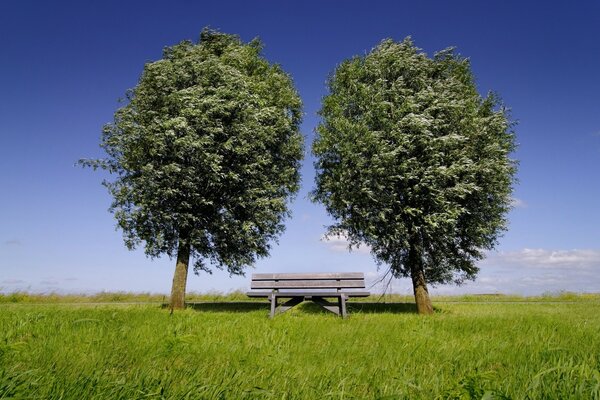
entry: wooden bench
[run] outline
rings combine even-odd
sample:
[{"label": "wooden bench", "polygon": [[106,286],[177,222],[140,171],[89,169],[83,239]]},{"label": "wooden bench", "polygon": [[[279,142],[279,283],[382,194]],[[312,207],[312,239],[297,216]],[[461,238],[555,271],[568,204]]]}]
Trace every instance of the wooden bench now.
[{"label": "wooden bench", "polygon": [[[274,317],[276,313],[283,313],[305,300],[313,301],[325,309],[345,318],[347,316],[346,301],[349,297],[367,297],[371,293],[364,291],[356,291],[356,289],[365,289],[364,273],[352,273],[260,273],[252,275],[251,284],[251,291],[246,294],[250,297],[259,298],[268,298],[271,303],[270,318]],[[326,298],[337,298],[337,303],[330,303]],[[289,299],[285,302],[278,305],[278,299]]]}]

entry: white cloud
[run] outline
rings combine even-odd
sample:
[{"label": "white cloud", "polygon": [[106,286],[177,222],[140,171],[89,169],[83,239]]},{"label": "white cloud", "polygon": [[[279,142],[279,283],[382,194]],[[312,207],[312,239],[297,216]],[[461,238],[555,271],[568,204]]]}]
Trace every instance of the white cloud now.
[{"label": "white cloud", "polygon": [[[335,252],[348,252],[350,243],[346,235],[334,235],[328,236],[324,235],[321,237],[321,241],[325,242],[329,249]],[[359,247],[353,247],[351,252],[355,252],[365,254],[370,254],[370,247],[364,244]]]},{"label": "white cloud", "polygon": [[528,206],[526,202],[520,198],[512,197],[511,200],[511,205],[515,208],[525,208]]},{"label": "white cloud", "polygon": [[575,249],[567,250],[561,249],[525,248],[517,251],[494,253],[490,253],[486,259],[479,263],[481,270],[475,282],[471,282],[460,288],[440,287],[445,292],[497,293],[535,295],[565,291],[578,292],[600,292],[600,249]]},{"label": "white cloud", "polygon": [[519,251],[491,254],[486,262],[498,265],[504,264],[517,265],[525,267],[541,268],[580,269],[600,268],[600,250],[596,249],[577,249],[569,250],[535,249],[525,248]]},{"label": "white cloud", "polygon": [[531,285],[535,286],[548,287],[552,285],[559,285],[564,280],[557,276],[547,275],[542,275],[540,276],[527,276],[521,279],[521,284]]}]

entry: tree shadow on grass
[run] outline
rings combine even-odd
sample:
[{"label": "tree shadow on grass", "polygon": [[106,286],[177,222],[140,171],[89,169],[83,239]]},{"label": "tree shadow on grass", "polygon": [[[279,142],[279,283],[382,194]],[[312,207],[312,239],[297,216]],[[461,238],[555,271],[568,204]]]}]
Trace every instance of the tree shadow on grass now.
[{"label": "tree shadow on grass", "polygon": [[[412,303],[382,303],[360,302],[347,302],[347,310],[349,315],[354,313],[375,314],[385,313],[404,314],[417,314],[416,304]],[[294,308],[301,312],[309,314],[331,314],[331,313],[312,301],[305,301]]]},{"label": "tree shadow on grass", "polygon": [[405,314],[407,313],[412,314],[416,314],[417,312],[416,304],[412,303],[382,303],[360,302],[349,302],[347,304],[349,312],[366,313],[370,314],[383,313]]},{"label": "tree shadow on grass", "polygon": [[[194,302],[186,303],[187,308],[203,312],[235,312],[242,313],[256,311],[264,311],[268,314],[270,310],[270,303],[266,301],[265,302],[249,301],[239,301],[237,302]],[[385,313],[396,314],[416,314],[417,311],[415,303],[384,303],[362,302],[347,302],[347,310],[350,315],[354,313],[373,314],[381,314]],[[331,314],[318,305],[310,301],[305,301],[293,308],[301,313],[314,314]],[[436,313],[441,311],[434,307]],[[168,304],[162,307],[168,308]]]},{"label": "tree shadow on grass", "polygon": [[[263,311],[270,312],[270,302],[243,302],[186,302],[186,308],[204,312],[237,312],[241,313],[255,311]],[[330,314],[329,312],[318,305],[310,301],[305,301],[292,308],[302,313],[313,314]],[[167,308],[170,306],[166,303],[162,308]]]},{"label": "tree shadow on grass", "polygon": [[[347,310],[349,315],[354,313],[373,314],[382,314],[386,313],[391,314],[417,314],[416,303],[385,303],[363,302],[347,302]],[[306,301],[295,307],[300,309],[303,312],[313,314],[330,314],[330,313],[318,305],[310,301]],[[434,313],[439,313],[444,311],[434,306]]]},{"label": "tree shadow on grass", "polygon": [[240,301],[238,302],[196,302],[186,303],[186,307],[197,311],[208,312],[237,312],[241,313],[261,310],[270,311],[270,304],[267,302],[262,302]]}]

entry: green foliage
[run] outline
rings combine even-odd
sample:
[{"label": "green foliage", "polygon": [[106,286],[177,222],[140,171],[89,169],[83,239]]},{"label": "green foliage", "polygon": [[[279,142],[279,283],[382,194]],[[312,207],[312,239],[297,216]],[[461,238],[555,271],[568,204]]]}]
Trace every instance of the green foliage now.
[{"label": "green foliage", "polygon": [[270,321],[268,302],[211,303],[173,315],[156,305],[104,305],[0,304],[0,398],[73,399],[101,398],[106,399],[254,399],[258,398],[301,399],[600,399],[600,302],[508,304],[488,303],[441,303],[439,312],[426,319],[401,307],[372,303],[364,310],[360,303],[351,303],[351,316],[346,321],[306,303]]},{"label": "green foliage", "polygon": [[288,214],[288,200],[299,188],[299,167],[303,154],[303,138],[299,131],[301,119],[301,101],[289,76],[277,65],[271,65],[261,55],[261,43],[255,40],[246,45],[238,37],[205,29],[198,44],[187,41],[165,49],[163,59],[146,64],[137,86],[127,93],[128,104],[116,111],[113,122],[104,127],[101,145],[109,156],[105,159],[80,161],[83,165],[107,170],[117,178],[104,182],[114,199],[111,209],[124,233],[125,244],[131,249],[143,243],[147,256],[156,257],[162,254],[175,256],[180,239],[190,243],[196,261],[194,269],[211,271],[208,264],[227,269],[231,274],[241,274],[245,266],[254,263],[257,257],[267,256],[272,242],[284,229],[282,221]]},{"label": "green foliage", "polygon": [[317,172],[314,200],[322,202],[337,222],[329,227],[329,233],[347,235],[352,246],[367,243],[377,261],[388,264],[395,277],[410,276],[411,254],[422,262],[427,281],[435,284],[474,278],[478,270],[473,262],[482,258],[484,250],[493,248],[507,223],[505,216],[511,205],[511,193],[517,163],[508,157],[516,146],[507,112],[493,93],[484,98],[478,94],[468,60],[447,49],[429,58],[408,39],[400,43],[386,39],[365,56],[343,61],[328,81],[329,93],[325,98],[320,113],[322,118],[313,147]]}]

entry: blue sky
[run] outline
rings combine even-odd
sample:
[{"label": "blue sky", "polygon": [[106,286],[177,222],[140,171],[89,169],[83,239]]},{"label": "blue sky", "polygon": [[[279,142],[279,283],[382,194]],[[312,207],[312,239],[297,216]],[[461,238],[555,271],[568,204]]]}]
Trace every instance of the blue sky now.
[{"label": "blue sky", "polygon": [[[73,166],[78,158],[103,156],[98,145],[102,125],[110,120],[126,90],[135,85],[145,62],[160,59],[163,47],[187,39],[196,40],[205,26],[240,35],[246,42],[257,36],[265,42],[264,54],[270,61],[280,63],[293,77],[305,105],[302,132],[311,143],[327,75],[344,59],[368,51],[384,38],[400,40],[409,35],[428,55],[452,45],[470,59],[480,92],[497,91],[520,123],[516,128],[520,166],[509,230],[494,251],[482,262],[479,280],[460,287],[440,285],[433,293],[501,293],[536,294],[561,291],[600,292],[600,96],[600,1],[565,2],[397,1],[254,1],[104,1],[100,2],[7,0],[0,2],[0,291],[27,290],[41,292],[143,291],[169,293],[174,263],[170,259],[149,260],[141,251],[127,252],[108,208],[111,200],[101,182],[103,175]],[[313,161],[308,153],[302,169],[303,186],[292,206],[293,216],[270,257],[257,263],[255,272],[316,271],[363,271],[371,281],[381,274],[365,248],[348,254],[343,240],[321,241],[328,218],[322,207],[311,203],[306,196],[313,186]],[[189,275],[188,290],[199,291],[246,289],[249,279],[216,271],[213,275]],[[408,279],[392,282],[394,292],[412,293]]]}]

